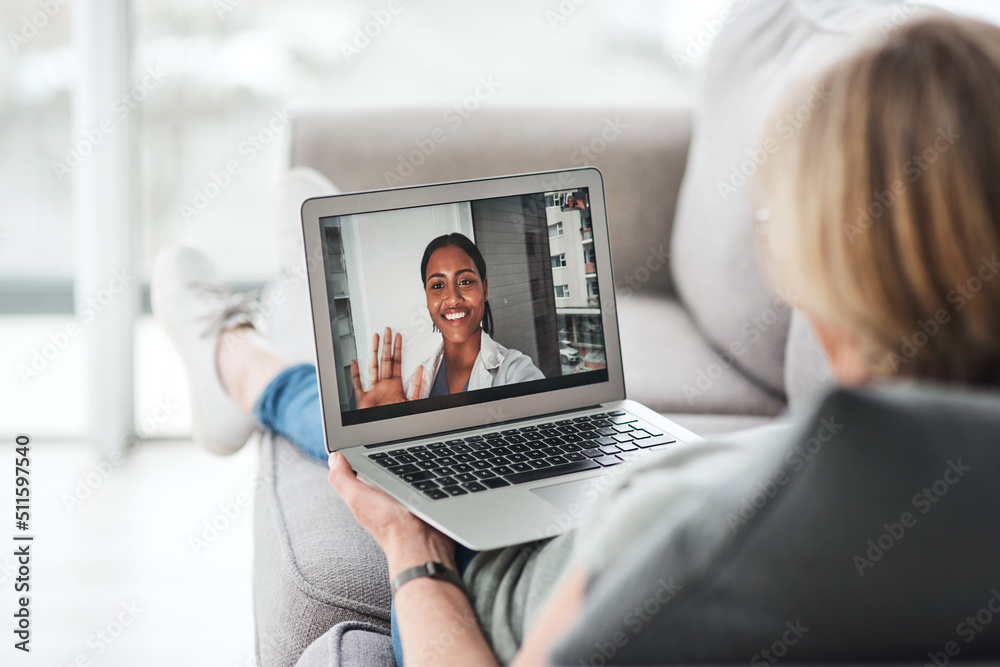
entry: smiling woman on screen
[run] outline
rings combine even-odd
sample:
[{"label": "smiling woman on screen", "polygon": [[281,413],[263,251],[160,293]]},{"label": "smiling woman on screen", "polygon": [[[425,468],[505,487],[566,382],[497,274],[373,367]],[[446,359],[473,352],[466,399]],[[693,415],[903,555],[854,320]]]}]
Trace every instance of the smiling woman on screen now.
[{"label": "smiling woman on screen", "polygon": [[427,308],[434,327],[442,336],[441,346],[425,361],[417,367],[405,386],[402,380],[402,336],[387,327],[382,338],[375,334],[372,343],[372,360],[369,366],[368,391],[363,388],[358,361],[352,361],[351,371],[358,409],[545,378],[529,357],[516,350],[506,348],[492,339],[493,319],[489,302],[486,263],[477,246],[463,234],[452,233],[434,238],[425,249],[421,263],[421,278],[424,286]]}]

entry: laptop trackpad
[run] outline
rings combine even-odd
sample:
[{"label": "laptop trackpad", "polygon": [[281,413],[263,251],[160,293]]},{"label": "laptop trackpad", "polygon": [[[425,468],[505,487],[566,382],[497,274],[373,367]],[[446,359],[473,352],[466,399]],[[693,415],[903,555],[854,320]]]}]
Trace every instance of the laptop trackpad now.
[{"label": "laptop trackpad", "polygon": [[601,492],[610,482],[604,475],[585,479],[559,483],[537,488],[530,489],[531,492],[576,519],[580,517],[584,509],[594,502]]}]

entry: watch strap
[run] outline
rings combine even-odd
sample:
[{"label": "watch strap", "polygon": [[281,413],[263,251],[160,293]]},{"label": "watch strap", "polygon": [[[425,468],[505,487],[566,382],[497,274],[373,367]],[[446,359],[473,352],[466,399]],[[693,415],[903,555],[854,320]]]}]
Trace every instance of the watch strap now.
[{"label": "watch strap", "polygon": [[439,562],[428,561],[427,563],[407,569],[399,573],[391,582],[391,591],[393,596],[400,587],[407,582],[416,578],[427,577],[445,581],[459,587],[465,593],[465,588],[464,583],[458,573]]}]

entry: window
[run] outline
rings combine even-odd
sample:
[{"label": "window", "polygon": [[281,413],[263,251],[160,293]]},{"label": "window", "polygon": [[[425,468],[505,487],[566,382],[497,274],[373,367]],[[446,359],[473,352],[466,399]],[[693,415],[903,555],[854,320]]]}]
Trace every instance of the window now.
[{"label": "window", "polygon": [[559,253],[561,254],[551,256],[551,264],[552,268],[560,268],[566,266],[566,257],[565,253]]},{"label": "window", "polygon": [[563,224],[561,221],[554,224],[548,226],[549,232],[549,238],[554,238],[558,237],[563,236]]},{"label": "window", "polygon": [[599,296],[599,291],[598,284],[596,280],[591,280],[587,282],[588,290],[588,295],[595,297]]},{"label": "window", "polygon": [[569,298],[570,295],[569,290],[569,285],[555,285],[555,298]]},{"label": "window", "polygon": [[591,246],[591,248],[585,248],[583,254],[585,263],[596,263],[596,255],[594,250]]}]

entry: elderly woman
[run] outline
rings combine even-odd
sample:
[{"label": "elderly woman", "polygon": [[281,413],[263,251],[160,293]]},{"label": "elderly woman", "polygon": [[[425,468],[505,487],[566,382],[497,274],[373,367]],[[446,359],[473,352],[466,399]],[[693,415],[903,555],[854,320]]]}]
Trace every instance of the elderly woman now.
[{"label": "elderly woman", "polygon": [[[422,577],[405,581],[393,597],[400,641],[406,665],[582,664],[752,661],[772,665],[786,654],[803,660],[932,656],[936,662],[1000,651],[1000,624],[976,611],[991,609],[996,539],[994,494],[981,494],[1000,468],[986,423],[996,425],[1000,398],[986,390],[1000,386],[1000,280],[996,280],[1000,226],[1000,29],[978,22],[941,17],[910,23],[827,70],[817,83],[830,98],[770,159],[764,181],[769,224],[762,246],[775,282],[795,292],[828,356],[838,388],[789,423],[659,453],[639,463],[597,502],[578,529],[552,540],[456,559],[454,542],[415,517],[389,496],[358,481],[342,455],[330,455],[330,483],[385,552],[390,578],[431,560],[464,572],[462,587],[453,579]],[[246,323],[232,320],[219,336],[217,364],[226,390],[248,412],[282,368],[262,343],[226,346]],[[866,213],[877,196],[885,200],[874,216]]]}]

